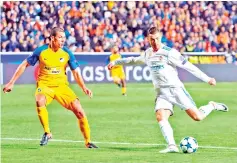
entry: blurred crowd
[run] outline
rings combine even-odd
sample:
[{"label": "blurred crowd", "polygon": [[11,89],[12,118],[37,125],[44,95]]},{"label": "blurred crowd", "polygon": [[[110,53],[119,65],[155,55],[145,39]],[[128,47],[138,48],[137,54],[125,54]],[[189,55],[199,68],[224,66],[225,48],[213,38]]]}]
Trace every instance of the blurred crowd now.
[{"label": "blurred crowd", "polygon": [[15,2],[3,2],[1,9],[1,51],[33,51],[33,49],[49,41],[49,37],[50,29],[55,26],[59,26],[64,27],[67,39],[66,44],[73,52],[100,52],[109,51],[112,46],[116,44],[122,52],[138,52],[146,49],[149,45],[146,36],[147,29],[151,26],[159,26],[163,34],[162,42],[168,46],[173,47],[183,52],[237,52],[237,2],[223,2],[219,1],[213,2],[197,2],[193,1],[183,2],[156,2],[140,1],[136,2],[130,1],[111,1],[107,2],[103,1],[92,1],[88,2],[70,1],[63,2],[59,1],[49,2],[50,1],[34,2]]}]

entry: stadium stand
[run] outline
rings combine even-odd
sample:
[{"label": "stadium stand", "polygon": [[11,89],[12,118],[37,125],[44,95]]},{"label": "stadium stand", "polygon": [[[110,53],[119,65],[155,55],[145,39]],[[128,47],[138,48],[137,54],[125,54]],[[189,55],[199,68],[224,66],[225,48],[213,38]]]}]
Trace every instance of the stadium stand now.
[{"label": "stadium stand", "polygon": [[138,52],[146,49],[149,45],[146,39],[146,31],[151,25],[159,26],[163,33],[162,42],[168,46],[173,47],[183,52],[228,52],[234,56],[237,54],[237,2],[223,2],[219,1],[215,2],[197,2],[193,1],[183,2],[142,2],[124,1],[120,2],[116,1],[102,2],[84,2],[72,1],[62,2],[58,1],[52,2],[47,1],[37,2],[15,2],[3,2],[1,18],[1,52],[10,52],[31,51],[36,47],[43,44],[48,41],[50,27],[58,25],[65,28],[67,40],[66,44],[73,52],[109,52],[112,45],[117,44],[121,52]]}]

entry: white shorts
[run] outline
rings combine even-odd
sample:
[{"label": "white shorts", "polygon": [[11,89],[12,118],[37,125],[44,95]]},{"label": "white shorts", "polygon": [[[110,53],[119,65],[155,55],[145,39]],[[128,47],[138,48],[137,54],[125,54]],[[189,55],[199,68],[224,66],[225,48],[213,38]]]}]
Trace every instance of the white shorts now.
[{"label": "white shorts", "polygon": [[160,88],[155,101],[155,111],[157,111],[160,109],[166,109],[171,111],[173,115],[174,112],[173,109],[174,105],[175,105],[179,106],[182,110],[186,110],[192,108],[197,108],[195,103],[190,95],[184,87],[167,87],[163,88]]}]

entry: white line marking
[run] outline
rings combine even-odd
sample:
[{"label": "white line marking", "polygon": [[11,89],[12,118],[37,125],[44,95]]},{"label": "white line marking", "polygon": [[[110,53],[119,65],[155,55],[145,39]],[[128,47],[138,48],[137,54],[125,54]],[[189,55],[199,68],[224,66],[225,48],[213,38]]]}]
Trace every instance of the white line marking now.
[{"label": "white line marking", "polygon": [[[191,91],[209,91],[213,92],[218,91],[227,91],[236,92],[237,90],[237,89],[229,88],[212,88],[214,89],[210,88],[191,88],[187,86],[185,86],[186,90]],[[130,87],[131,90],[134,89],[133,91],[140,90],[144,90],[144,89],[148,91],[155,91],[154,88],[150,87],[134,87],[132,84]]]},{"label": "white line marking", "polygon": [[[130,145],[147,146],[166,146],[166,144],[157,144],[141,143],[137,143],[121,142],[95,142],[93,143],[102,144],[108,144],[125,145]],[[222,149],[237,150],[237,147],[231,147],[215,146],[199,146],[199,148],[210,149]],[[5,140],[22,141],[40,141],[41,139],[24,138],[1,138],[1,140]],[[50,141],[56,142],[60,142],[77,143],[84,143],[84,141],[68,140],[55,139],[51,139]]]}]

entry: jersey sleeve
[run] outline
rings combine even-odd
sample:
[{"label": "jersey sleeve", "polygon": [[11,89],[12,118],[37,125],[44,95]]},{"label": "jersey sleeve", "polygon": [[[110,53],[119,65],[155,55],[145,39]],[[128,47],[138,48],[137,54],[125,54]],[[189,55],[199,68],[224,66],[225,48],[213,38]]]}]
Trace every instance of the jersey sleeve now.
[{"label": "jersey sleeve", "polygon": [[116,60],[115,60],[114,64],[115,62],[115,65],[136,65],[145,64],[145,60],[144,56],[140,56],[138,57],[129,57]]},{"label": "jersey sleeve", "polygon": [[71,50],[67,49],[69,48],[64,47],[63,50],[64,50],[68,53],[69,57],[69,59],[68,64],[71,70],[75,70],[78,66],[79,68],[79,64]]},{"label": "jersey sleeve", "polygon": [[170,62],[175,65],[179,67],[186,64],[187,60],[187,59],[184,58],[181,54],[181,53],[174,49],[173,48],[170,52],[170,54],[168,56]]},{"label": "jersey sleeve", "polygon": [[209,77],[198,68],[191,63],[180,54],[177,50],[173,49],[172,49],[168,57],[170,62],[176,66],[177,66],[186,70],[191,73],[198,78],[204,81],[204,82],[208,82],[210,81],[210,77]]},{"label": "jersey sleeve", "polygon": [[37,62],[39,60],[39,56],[41,52],[42,51],[40,47],[39,47],[35,49],[32,54],[27,57],[27,62],[32,66],[34,66]]}]

